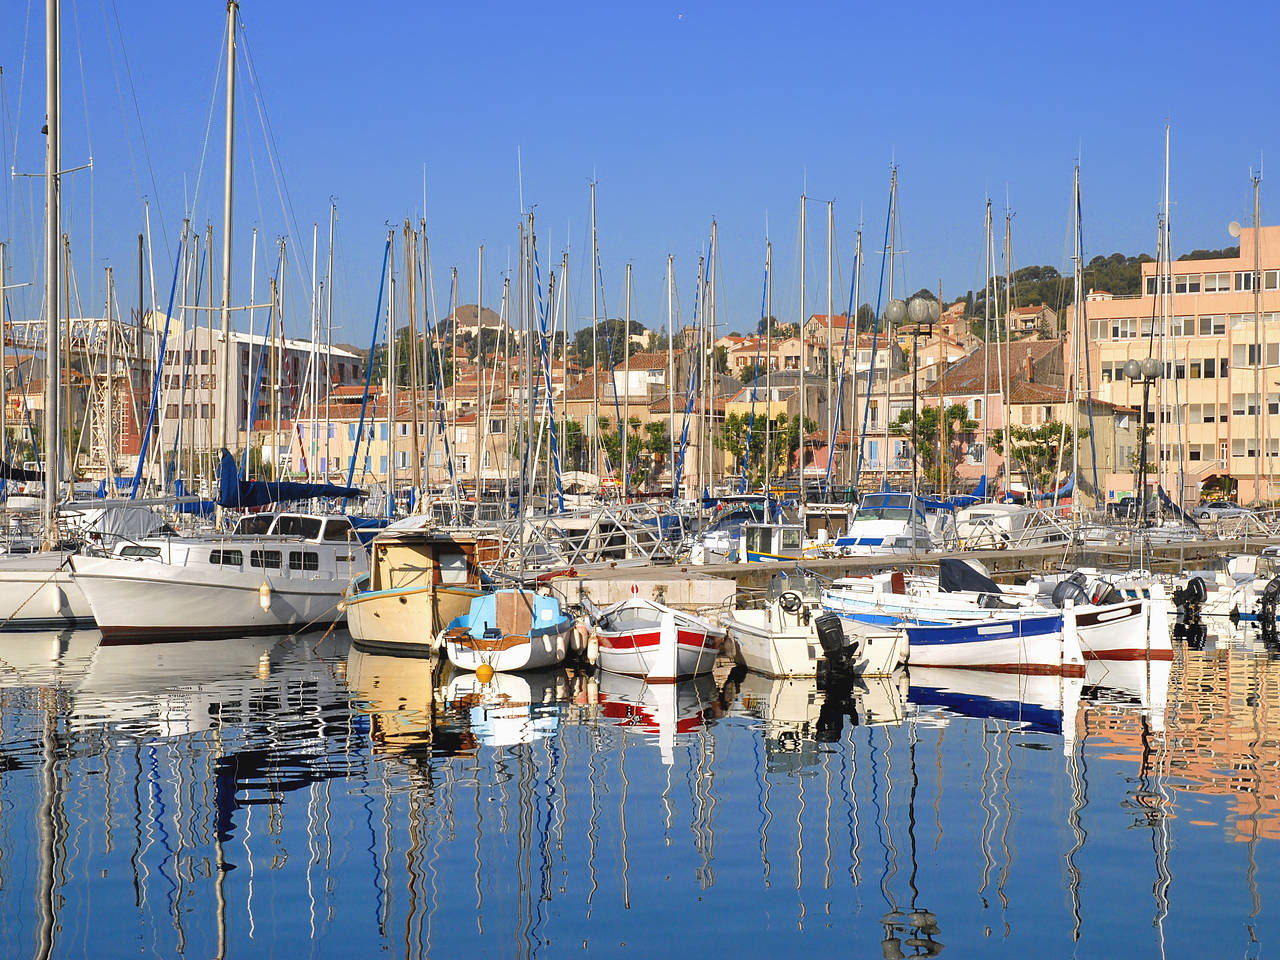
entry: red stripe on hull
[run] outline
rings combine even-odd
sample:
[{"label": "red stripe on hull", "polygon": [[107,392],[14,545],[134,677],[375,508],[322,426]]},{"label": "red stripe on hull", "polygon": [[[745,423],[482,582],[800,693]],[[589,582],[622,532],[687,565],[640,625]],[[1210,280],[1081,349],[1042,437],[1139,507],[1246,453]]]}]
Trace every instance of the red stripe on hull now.
[{"label": "red stripe on hull", "polygon": [[630,650],[657,646],[660,641],[660,633],[631,633],[611,634],[600,632],[598,638],[601,647],[613,650]]},{"label": "red stripe on hull", "polygon": [[1159,661],[1170,661],[1174,659],[1172,650],[1121,649],[1096,652],[1087,650],[1083,651],[1086,660],[1142,661],[1146,660]]},{"label": "red stripe on hull", "polygon": [[[914,666],[948,669],[968,670],[1015,674],[1074,677],[1085,677],[1085,669],[1083,665],[1070,664],[1056,665],[1034,664],[980,664],[970,665],[917,663]],[[909,656],[908,669],[913,665]]]}]

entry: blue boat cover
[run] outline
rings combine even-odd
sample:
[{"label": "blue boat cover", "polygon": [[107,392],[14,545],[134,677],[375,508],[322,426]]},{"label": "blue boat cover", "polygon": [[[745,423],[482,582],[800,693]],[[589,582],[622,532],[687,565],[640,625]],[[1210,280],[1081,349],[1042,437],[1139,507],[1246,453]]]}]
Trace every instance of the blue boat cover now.
[{"label": "blue boat cover", "polygon": [[221,506],[231,508],[244,508],[265,506],[282,501],[293,501],[324,497],[333,498],[361,498],[367,495],[365,491],[355,488],[329,484],[318,484],[283,481],[277,482],[240,480],[234,458],[224,448],[221,453],[217,504]]}]

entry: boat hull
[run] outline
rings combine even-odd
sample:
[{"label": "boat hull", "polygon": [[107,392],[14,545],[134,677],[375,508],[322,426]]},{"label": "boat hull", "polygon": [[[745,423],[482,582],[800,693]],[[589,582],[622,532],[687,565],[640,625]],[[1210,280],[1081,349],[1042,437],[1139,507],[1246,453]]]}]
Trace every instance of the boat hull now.
[{"label": "boat hull", "polygon": [[[329,578],[265,578],[261,571],[239,573],[116,558],[82,556],[73,558],[75,578],[90,605],[104,644],[138,642],[165,642],[198,639],[219,639],[286,632],[303,628],[322,627],[344,619],[339,606],[343,588]],[[266,581],[271,589],[264,605],[261,586]]]},{"label": "boat hull", "polygon": [[52,553],[27,555],[0,559],[0,630],[9,631],[92,627],[94,622],[93,612],[67,563],[67,555]]},{"label": "boat hull", "polygon": [[[773,677],[816,677],[818,660],[824,656],[812,616],[808,624],[780,628],[767,615],[769,610],[734,610],[722,621],[736,647],[739,659],[749,670]],[[853,658],[850,672],[860,675],[887,676],[907,661],[907,641],[900,631],[867,626],[842,617],[841,623],[848,643],[856,644],[858,654]]]},{"label": "boat hull", "polygon": [[[668,682],[709,673],[724,644],[726,632],[701,619],[652,602],[642,601],[625,601],[605,614],[595,630],[598,647],[597,663],[602,669],[617,674],[644,678],[650,682]],[[623,611],[632,614],[625,626],[611,627],[611,616]]]},{"label": "boat hull", "polygon": [[1173,655],[1167,614],[1159,601],[1158,597],[1093,607],[1079,607],[1064,613],[1067,622],[1074,621],[1074,627],[1084,658],[1091,660],[1173,660]]},{"label": "boat hull", "polygon": [[938,626],[908,626],[904,628],[910,644],[910,667],[963,668],[1012,673],[1053,674],[1076,677],[1084,676],[1084,658],[1074,631],[1064,629],[1063,614],[1050,614],[967,622]]},{"label": "boat hull", "polygon": [[472,600],[482,594],[481,589],[462,586],[443,587],[435,585],[406,588],[361,592],[350,595],[346,601],[347,626],[355,644],[368,649],[396,652],[428,654],[436,649],[436,639],[445,624],[466,613]]},{"label": "boat hull", "polygon": [[443,648],[450,662],[458,669],[473,672],[486,665],[498,673],[532,670],[555,666],[563,662],[568,654],[573,622],[566,618],[562,623],[545,630],[537,630],[526,636],[510,635],[488,640],[469,637],[457,638],[443,637]]}]

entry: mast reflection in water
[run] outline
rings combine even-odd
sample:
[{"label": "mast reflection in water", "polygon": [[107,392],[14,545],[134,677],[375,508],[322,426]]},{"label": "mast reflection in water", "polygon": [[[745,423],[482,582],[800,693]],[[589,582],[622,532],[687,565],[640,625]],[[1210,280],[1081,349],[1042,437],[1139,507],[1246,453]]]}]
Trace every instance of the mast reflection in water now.
[{"label": "mast reflection in water", "polygon": [[1280,837],[1280,666],[1264,653],[1227,647],[1179,652],[1175,663],[1093,665],[1084,681],[931,670],[820,691],[812,681],[774,680],[723,667],[696,681],[662,686],[562,669],[477,683],[471,675],[434,674],[430,662],[361,653],[341,635],[98,648],[94,632],[0,637],[0,919],[8,956],[227,956],[239,954],[561,956],[568,952],[716,951],[759,957],[813,950],[879,956],[1260,955],[1276,934],[1276,842]]}]

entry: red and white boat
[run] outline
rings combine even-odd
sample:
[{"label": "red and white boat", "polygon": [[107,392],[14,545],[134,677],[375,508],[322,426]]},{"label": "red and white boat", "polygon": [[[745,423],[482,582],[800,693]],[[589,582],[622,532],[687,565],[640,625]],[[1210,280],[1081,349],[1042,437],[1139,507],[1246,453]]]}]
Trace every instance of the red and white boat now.
[{"label": "red and white boat", "polygon": [[618,674],[641,677],[650,682],[669,682],[710,672],[724,644],[726,632],[706,619],[668,607],[655,601],[634,596],[602,609],[591,611],[597,650],[597,663],[602,669]]}]

